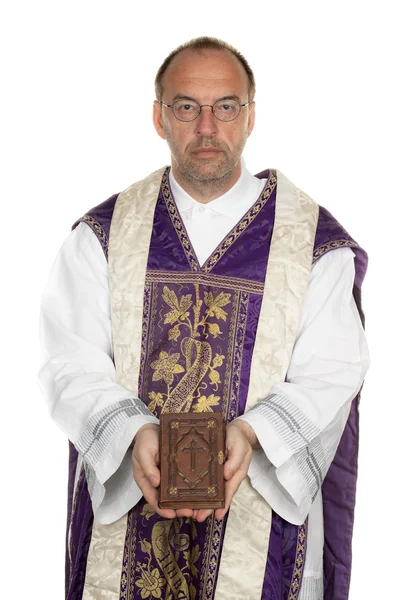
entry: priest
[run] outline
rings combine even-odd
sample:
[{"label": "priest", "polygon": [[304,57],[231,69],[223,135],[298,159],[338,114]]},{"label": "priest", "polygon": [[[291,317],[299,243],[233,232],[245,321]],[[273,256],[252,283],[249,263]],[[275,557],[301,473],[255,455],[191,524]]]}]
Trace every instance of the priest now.
[{"label": "priest", "polygon": [[[157,74],[153,119],[157,134],[168,142],[172,163],[96,206],[78,219],[56,258],[42,299],[41,320],[42,361],[39,379],[53,419],[68,436],[70,449],[66,557],[66,599],[137,600],[151,598],[197,600],[344,600],[348,598],[351,564],[351,542],[357,471],[359,393],[369,364],[361,304],[361,286],[367,267],[367,255],[334,218],[278,170],[269,168],[254,177],[247,169],[241,154],[255,123],[255,77],[246,59],[232,46],[214,38],[197,38],[176,49],[165,59]],[[160,476],[159,415],[172,412],[221,412],[226,425],[225,509],[161,509],[158,505]]]}]

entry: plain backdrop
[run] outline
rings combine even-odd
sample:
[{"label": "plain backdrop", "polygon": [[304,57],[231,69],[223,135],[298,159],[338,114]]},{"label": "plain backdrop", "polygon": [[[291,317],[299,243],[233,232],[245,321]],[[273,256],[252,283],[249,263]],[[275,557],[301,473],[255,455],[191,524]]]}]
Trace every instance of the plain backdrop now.
[{"label": "plain backdrop", "polygon": [[209,2],[150,2],[86,0],[17,1],[2,3],[0,18],[1,70],[1,143],[2,393],[1,450],[2,464],[2,545],[8,563],[2,559],[1,598],[63,599],[68,442],[50,417],[36,379],[39,363],[38,327],[40,298],[56,254],[75,220],[92,207],[170,161],[167,146],[154,132],[151,119],[154,75],[166,55],[179,44],[199,35],[212,35],[232,43],[246,56],[256,74],[256,127],[243,153],[248,167],[253,174],[270,167],[278,168],[323,206],[327,207],[369,254],[370,264],[363,290],[366,325],[372,362],[362,394],[359,475],[353,550],[354,557],[350,600],[397,597],[398,581],[396,553],[399,535],[397,483],[399,435],[397,265],[396,251],[399,238],[399,44],[395,2],[342,1],[330,2]]}]

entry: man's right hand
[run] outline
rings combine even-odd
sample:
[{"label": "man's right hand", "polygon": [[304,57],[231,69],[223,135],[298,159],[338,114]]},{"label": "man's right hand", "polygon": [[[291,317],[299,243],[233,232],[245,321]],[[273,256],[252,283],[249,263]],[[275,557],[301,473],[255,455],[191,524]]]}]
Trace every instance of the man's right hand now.
[{"label": "man's right hand", "polygon": [[133,441],[132,461],[133,467],[133,475],[136,482],[142,492],[144,497],[156,513],[165,518],[171,519],[177,517],[190,517],[194,516],[194,511],[190,509],[181,509],[176,511],[172,509],[160,509],[158,505],[159,497],[160,474],[159,465],[160,458],[159,453],[159,425],[153,424],[145,424],[139,429]]}]

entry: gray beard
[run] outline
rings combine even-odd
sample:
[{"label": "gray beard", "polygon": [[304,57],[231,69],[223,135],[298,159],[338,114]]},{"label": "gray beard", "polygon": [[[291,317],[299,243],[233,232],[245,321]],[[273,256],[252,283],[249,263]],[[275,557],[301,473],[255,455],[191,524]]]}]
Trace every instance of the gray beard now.
[{"label": "gray beard", "polygon": [[197,166],[188,159],[184,160],[177,160],[178,152],[176,154],[174,145],[167,131],[165,131],[166,139],[170,149],[173,162],[176,170],[179,174],[181,180],[196,188],[201,186],[203,192],[215,193],[226,188],[232,174],[240,160],[246,142],[246,138],[241,145],[235,148],[235,152],[228,154],[225,149],[210,143],[206,137],[203,141],[199,140],[198,146],[215,146],[224,153],[225,159],[213,168],[213,163],[212,159],[203,162],[203,169],[200,171]]}]

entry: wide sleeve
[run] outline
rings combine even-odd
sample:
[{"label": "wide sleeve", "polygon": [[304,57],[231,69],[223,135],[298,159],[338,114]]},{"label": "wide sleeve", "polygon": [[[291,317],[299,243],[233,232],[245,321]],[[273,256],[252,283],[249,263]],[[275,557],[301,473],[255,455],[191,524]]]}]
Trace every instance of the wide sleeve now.
[{"label": "wide sleeve", "polygon": [[159,422],[142,401],[116,382],[116,373],[113,359],[107,260],[93,231],[84,223],[80,223],[68,236],[58,254],[52,268],[41,300],[40,327],[41,361],[38,379],[52,418],[73,443],[83,461],[95,518],[101,524],[111,523],[118,519],[138,502],[142,494],[133,477],[130,445],[137,431],[144,423]]},{"label": "wide sleeve", "polygon": [[348,247],[328,252],[313,266],[308,287],[304,301],[294,347],[285,382],[275,385],[268,396],[239,418],[248,422],[256,433],[260,447],[254,449],[252,461],[248,473],[253,486],[280,516],[294,524],[303,523],[321,487],[323,480],[334,457],[350,411],[352,401],[360,389],[369,365],[369,356],[364,332],[352,292],[355,272],[354,254]]}]

